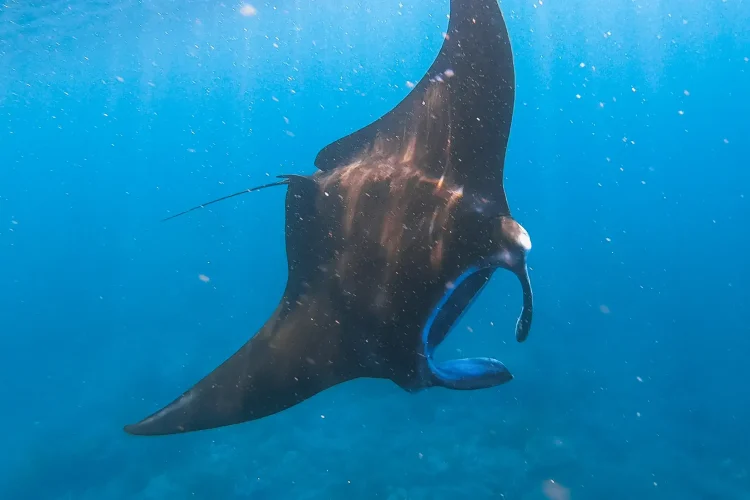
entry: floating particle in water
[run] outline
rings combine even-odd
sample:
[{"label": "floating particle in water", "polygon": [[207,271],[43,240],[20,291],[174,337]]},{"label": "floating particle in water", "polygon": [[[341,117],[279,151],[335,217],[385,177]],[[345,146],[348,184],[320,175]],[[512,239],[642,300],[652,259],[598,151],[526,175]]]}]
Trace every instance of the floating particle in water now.
[{"label": "floating particle in water", "polygon": [[684,115],[684,111],[683,110],[679,110],[678,113],[680,115]]},{"label": "floating particle in water", "polygon": [[550,500],[570,500],[570,493],[569,489],[562,486],[558,483],[551,479],[544,482],[542,486],[542,491],[546,498]]},{"label": "floating particle in water", "polygon": [[746,57],[744,57],[744,62],[748,63],[746,62],[750,61],[750,58]]},{"label": "floating particle in water", "polygon": [[631,91],[635,93],[636,91],[637,93],[637,89],[635,87],[631,87]]},{"label": "floating particle in water", "polygon": [[603,304],[599,306],[600,312],[604,314],[609,314],[610,312],[610,310],[608,306]]},{"label": "floating particle in water", "polygon": [[579,99],[581,99],[581,95],[580,94],[576,94],[576,98]]},{"label": "floating particle in water", "polygon": [[208,283],[210,280],[211,279],[207,276],[203,274],[199,274],[199,277],[198,275],[199,280],[205,283]]},{"label": "floating particle in water", "polygon": [[689,96],[690,94],[691,93],[687,90],[684,90],[683,93],[685,96]]},{"label": "floating particle in water", "polygon": [[583,62],[582,61],[579,65],[580,68],[583,68],[587,65]]},{"label": "floating particle in water", "polygon": [[19,223],[17,220],[13,219],[12,221],[11,219],[11,224],[16,225],[20,224]]},{"label": "floating particle in water", "polygon": [[728,142],[730,141],[726,138],[722,140],[724,141],[723,142],[726,144],[730,143]]},{"label": "floating particle in water", "polygon": [[415,84],[413,82],[409,81],[407,81],[406,84],[407,87],[410,88],[414,88]]},{"label": "floating particle in water", "polygon": [[239,10],[240,14],[246,17],[249,17],[257,15],[257,9],[253,6],[249,4],[243,4],[240,8]]},{"label": "floating particle in water", "polygon": [[452,69],[448,69],[444,72],[444,76],[449,77],[447,78],[452,78],[455,74],[455,73]]},{"label": "floating particle in water", "polygon": [[124,78],[120,76],[116,76],[116,80],[121,83],[125,82],[124,81]]},{"label": "floating particle in water", "polygon": [[636,377],[637,381],[642,383],[643,381],[642,377],[638,376]]}]

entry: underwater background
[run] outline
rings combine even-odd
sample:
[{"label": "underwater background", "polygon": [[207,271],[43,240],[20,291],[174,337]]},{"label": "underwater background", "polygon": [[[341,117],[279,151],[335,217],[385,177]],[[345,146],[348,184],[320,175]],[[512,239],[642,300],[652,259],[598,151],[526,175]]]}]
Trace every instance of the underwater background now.
[{"label": "underwater background", "polygon": [[3,0],[0,13],[0,499],[456,499],[750,499],[750,312],[750,164],[747,159],[750,134],[750,3],[742,0],[591,0],[502,1],[516,63],[516,106],[506,166],[506,191],[515,217],[531,234],[533,248],[529,257],[537,311],[528,342],[518,345],[512,338],[521,295],[513,275],[499,272],[440,349],[437,356],[495,356],[509,367],[516,379],[497,388],[468,392],[434,389],[410,395],[384,380],[357,380],[335,387],[274,417],[216,430],[151,439],[126,435],[121,428],[162,407],[237,350],[264,322],[281,297],[286,277],[283,223],[284,187],[248,194],[161,224],[161,217],[267,181],[278,174],[309,174],[318,149],[373,120],[396,104],[432,64],[447,26],[448,0],[280,0],[274,3],[152,0],[34,2]]}]

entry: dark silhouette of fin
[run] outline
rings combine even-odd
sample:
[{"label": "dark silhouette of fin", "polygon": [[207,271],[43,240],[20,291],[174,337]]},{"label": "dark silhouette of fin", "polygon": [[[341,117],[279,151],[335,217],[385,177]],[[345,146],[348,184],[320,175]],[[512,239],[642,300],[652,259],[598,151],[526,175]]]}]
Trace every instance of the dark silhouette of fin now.
[{"label": "dark silhouette of fin", "polygon": [[315,195],[318,186],[310,177],[289,176],[286,200],[286,234],[288,269],[287,285],[283,296],[275,311],[258,333],[221,365],[167,406],[139,422],[124,428],[127,433],[139,435],[164,435],[208,429],[254,420],[282,411],[332,386],[361,375],[361,364],[344,354],[355,352],[349,343],[358,341],[356,336],[345,336],[335,315],[329,314],[335,309],[327,289],[328,277],[318,263],[330,259],[336,249],[325,237],[329,228],[316,220]]},{"label": "dark silhouette of fin", "polygon": [[136,435],[167,435],[215,428],[258,419],[287,409],[332,386],[352,378],[345,365],[337,361],[337,346],[320,341],[321,329],[328,328],[309,316],[310,310],[304,307],[290,308],[288,304],[282,303],[264,327],[248,342],[226,361],[169,405],[139,422],[123,427],[126,432]]},{"label": "dark silhouette of fin", "polygon": [[500,210],[508,213],[503,188],[503,167],[510,130],[515,94],[515,77],[511,49],[504,20],[496,0],[450,0],[450,19],[446,37],[438,56],[423,78],[395,108],[371,124],[326,146],[316,155],[315,166],[324,171],[347,165],[363,154],[371,154],[369,148],[378,144],[413,161],[436,177],[447,176],[454,182],[473,192],[504,205]]}]

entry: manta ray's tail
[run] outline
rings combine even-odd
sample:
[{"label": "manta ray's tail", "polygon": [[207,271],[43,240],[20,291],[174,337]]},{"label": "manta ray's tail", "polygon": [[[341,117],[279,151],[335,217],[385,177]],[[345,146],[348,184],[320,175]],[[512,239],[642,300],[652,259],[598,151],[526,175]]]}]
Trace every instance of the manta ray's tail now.
[{"label": "manta ray's tail", "polygon": [[267,184],[246,189],[242,191],[221,197],[191,208],[163,219],[162,222],[169,220],[188,213],[205,207],[212,204],[231,198],[252,192],[261,190],[267,188],[282,185],[286,185],[289,181],[285,179],[285,180],[275,182]]}]

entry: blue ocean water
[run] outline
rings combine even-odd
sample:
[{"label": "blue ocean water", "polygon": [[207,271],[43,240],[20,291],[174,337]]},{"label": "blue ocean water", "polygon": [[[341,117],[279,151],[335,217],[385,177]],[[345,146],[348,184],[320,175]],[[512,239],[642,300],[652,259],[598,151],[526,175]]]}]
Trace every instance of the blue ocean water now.
[{"label": "blue ocean water", "polygon": [[402,98],[432,62],[447,26],[447,0],[280,0],[275,3],[155,0],[26,2],[7,0],[0,7],[0,383],[0,499],[342,499],[750,499],[749,370],[750,182],[746,151],[750,134],[750,4],[745,1],[502,1],[516,61],[517,97],[506,171],[506,189],[514,215],[529,231],[534,245],[529,258],[536,299],[536,320],[526,344],[511,340],[521,296],[514,276],[498,273],[440,350],[446,357],[495,355],[509,366],[516,379],[498,388],[464,393],[433,389],[413,395],[384,380],[359,380],[340,385],[272,418],[210,431],[157,438],[127,436],[121,428],[168,403],[236,350],[260,327],[277,303],[286,279],[283,224],[283,188],[248,194],[162,224],[159,219],[199,203],[266,182],[277,174],[314,172],[312,161],[319,148],[380,116]]}]

